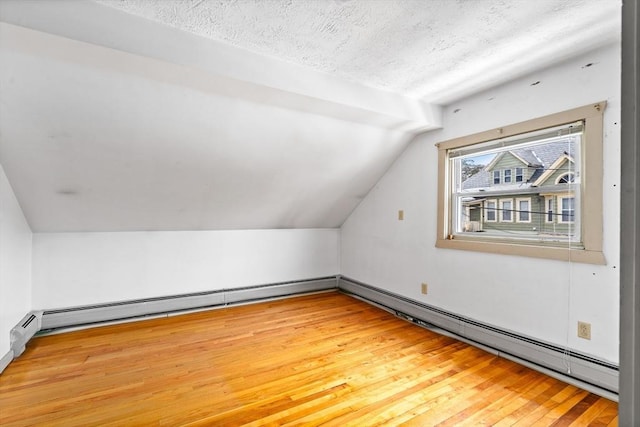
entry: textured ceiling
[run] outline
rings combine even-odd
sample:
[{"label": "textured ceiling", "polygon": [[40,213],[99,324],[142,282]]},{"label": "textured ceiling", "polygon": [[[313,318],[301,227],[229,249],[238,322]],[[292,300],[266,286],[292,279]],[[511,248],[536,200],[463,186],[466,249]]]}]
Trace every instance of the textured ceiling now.
[{"label": "textured ceiling", "polygon": [[532,71],[571,55],[576,55],[618,37],[620,2],[615,0],[307,0],[281,1],[247,0],[99,0],[105,5],[177,28],[248,50],[299,64],[373,87],[437,103],[448,102],[503,81]]},{"label": "textured ceiling", "polygon": [[339,227],[417,133],[441,127],[441,103],[447,103],[618,39],[621,3],[611,0],[504,1],[500,0],[442,1],[331,0],[285,1],[150,1],[0,0],[0,161],[32,229],[36,232],[150,230],[192,230]]}]

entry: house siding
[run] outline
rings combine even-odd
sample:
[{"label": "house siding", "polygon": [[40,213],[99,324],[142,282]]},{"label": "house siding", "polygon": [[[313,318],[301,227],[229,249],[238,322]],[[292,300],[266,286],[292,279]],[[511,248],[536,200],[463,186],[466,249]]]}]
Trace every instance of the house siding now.
[{"label": "house siding", "polygon": [[[528,166],[512,154],[507,152],[502,155],[500,159],[492,166],[491,171],[500,170],[501,176],[501,184],[504,183],[504,170],[507,169],[511,170],[512,178],[511,183],[515,183],[515,168],[523,168],[523,182],[526,182],[533,173]],[[494,185],[500,185],[498,184],[491,184]]]},{"label": "house siding", "polygon": [[542,186],[543,189],[545,185],[554,185],[559,177],[571,171],[575,172],[575,168],[572,162],[565,161],[562,165],[547,178]]},{"label": "house siding", "polygon": [[[546,200],[544,196],[540,196],[536,194],[530,195],[513,195],[491,198],[497,202],[498,211],[496,213],[497,221],[486,221],[486,211],[485,206],[471,206],[469,209],[469,221],[478,221],[482,222],[481,231],[497,231],[519,233],[526,235],[546,234],[553,235],[567,235],[572,224],[562,223],[559,222],[560,211],[557,196],[553,195],[553,222],[546,222],[547,215],[545,206]],[[517,203],[517,199],[526,199],[530,200],[530,222],[518,222]],[[509,222],[501,221],[502,216],[500,208],[502,200],[512,200],[512,216],[513,220]]]}]

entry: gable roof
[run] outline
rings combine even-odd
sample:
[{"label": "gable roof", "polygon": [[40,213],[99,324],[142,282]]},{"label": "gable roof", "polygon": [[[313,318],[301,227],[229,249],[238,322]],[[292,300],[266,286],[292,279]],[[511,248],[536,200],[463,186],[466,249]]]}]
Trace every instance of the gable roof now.
[{"label": "gable roof", "polygon": [[555,171],[559,169],[564,163],[569,162],[574,163],[574,159],[568,155],[565,154],[557,158],[556,161],[548,168],[534,181],[532,179],[532,186],[539,186],[543,184],[547,179],[553,175]]},{"label": "gable roof", "polygon": [[525,185],[530,186],[535,185],[539,182],[541,183],[540,179],[546,172],[552,172],[556,168],[553,164],[566,157],[574,159],[575,145],[574,138],[570,137],[557,141],[527,148],[517,149],[504,152],[497,155],[492,160],[484,169],[470,177],[462,183],[462,190],[484,189],[486,192],[492,185],[492,180],[491,169],[505,153],[510,153],[523,162],[527,167],[536,169],[526,183],[519,183],[513,185],[521,186]]}]

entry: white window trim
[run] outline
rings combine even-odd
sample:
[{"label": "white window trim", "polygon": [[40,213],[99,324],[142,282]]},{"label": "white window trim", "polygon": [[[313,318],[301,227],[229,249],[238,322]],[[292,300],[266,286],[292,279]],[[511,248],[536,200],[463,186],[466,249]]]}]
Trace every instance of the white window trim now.
[{"label": "white window trim", "polygon": [[[532,198],[529,197],[525,198],[516,198],[515,206],[516,214],[516,222],[519,223],[531,223],[531,219],[532,215],[531,210],[532,205],[531,204],[531,199]],[[523,220],[521,219],[521,215],[520,206],[519,205],[521,201],[524,201],[528,202],[528,220]]]},{"label": "white window trim", "polygon": [[[494,223],[498,222],[498,217],[499,213],[497,199],[488,199],[485,201],[484,216],[484,222],[487,222]],[[488,212],[492,209],[495,216],[495,220],[489,220],[488,217]],[[485,206],[489,203],[494,203],[495,208],[489,208]]]},{"label": "white window trim", "polygon": [[558,177],[555,181],[556,186],[561,184],[560,181],[564,176],[568,175],[572,175],[574,179],[574,182],[566,183],[567,184],[573,184],[575,183],[576,175],[573,171],[568,171],[559,176]]},{"label": "white window trim", "polygon": [[[514,170],[514,183],[524,183],[525,181],[525,171],[524,167],[519,167],[521,168],[516,167]],[[519,169],[523,172],[519,175],[518,174],[518,170]],[[521,180],[519,181],[518,182],[517,178],[519,176],[521,176]]]},{"label": "white window trim", "polygon": [[[438,152],[437,223],[436,248],[464,250],[506,255],[531,257],[605,265],[606,261],[603,251],[603,236],[602,232],[603,216],[603,117],[606,106],[606,100],[565,111],[450,140],[436,144]],[[580,202],[581,239],[584,249],[543,246],[510,241],[489,241],[477,239],[458,239],[453,232],[448,185],[448,150],[465,147],[495,139],[496,134],[504,138],[577,121],[584,121],[583,151],[581,153],[581,176],[582,196]]]},{"label": "white window trim", "polygon": [[561,195],[557,197],[557,210],[558,214],[557,216],[559,224],[574,224],[576,220],[565,221],[563,218],[563,210],[562,201],[568,199],[574,199],[574,207],[573,211],[574,215],[574,219],[576,215],[576,206],[577,198],[573,195],[567,194],[565,195]]},{"label": "white window trim", "polygon": [[[493,185],[497,185],[501,184],[502,180],[502,175],[500,170],[494,170],[492,176],[492,181]],[[498,176],[498,181],[496,184],[496,172]]]},{"label": "white window trim", "polygon": [[[503,183],[508,184],[510,184],[514,182],[513,177],[513,173],[512,169],[504,169],[503,172]],[[509,180],[507,183],[507,176],[506,172],[509,171]]]},{"label": "white window trim", "polygon": [[[513,201],[513,199],[503,198],[505,199],[500,199],[499,204],[499,222],[507,223],[511,223],[514,222],[515,211]],[[504,205],[505,202],[509,202],[511,205],[510,212],[510,218],[509,220],[505,220],[503,216],[506,212]]]},{"label": "white window trim", "polygon": [[[545,223],[550,224],[554,223],[555,213],[555,197],[553,196],[545,196],[545,200],[544,213]],[[548,206],[549,200],[551,203],[551,214],[552,212],[551,220],[549,220],[548,215],[549,211]]]}]

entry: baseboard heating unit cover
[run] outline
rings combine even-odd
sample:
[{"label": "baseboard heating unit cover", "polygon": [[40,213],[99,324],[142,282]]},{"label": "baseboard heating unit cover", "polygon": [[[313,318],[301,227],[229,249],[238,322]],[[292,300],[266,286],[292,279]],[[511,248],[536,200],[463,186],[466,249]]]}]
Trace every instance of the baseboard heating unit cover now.
[{"label": "baseboard heating unit cover", "polygon": [[508,357],[513,357],[562,375],[596,387],[606,392],[617,394],[619,373],[618,366],[568,349],[478,322],[460,315],[442,310],[382,289],[378,288],[344,277],[338,277],[338,286],[341,291],[377,305],[407,320],[424,327],[434,326],[461,338],[497,350],[497,354],[503,353]]},{"label": "baseboard heating unit cover", "polygon": [[197,293],[152,298],[53,310],[45,310],[42,315],[42,323],[40,329],[45,330],[80,326],[104,322],[108,322],[204,308],[258,301],[332,289],[337,288],[337,280],[335,276],[321,278],[236,288]]},{"label": "baseboard heating unit cover", "polygon": [[168,315],[192,310],[213,308],[261,301],[323,291],[333,290],[337,288],[337,276],[284,282],[187,294],[67,308],[54,310],[34,311],[27,314],[10,332],[10,350],[0,358],[0,374],[11,361],[23,353],[29,340],[37,333],[51,332],[57,329],[84,327],[112,322],[126,321],[154,316]]},{"label": "baseboard heating unit cover", "polygon": [[41,311],[32,311],[25,316],[10,332],[10,347],[14,358],[19,356],[24,352],[27,342],[41,329],[42,313]]}]

